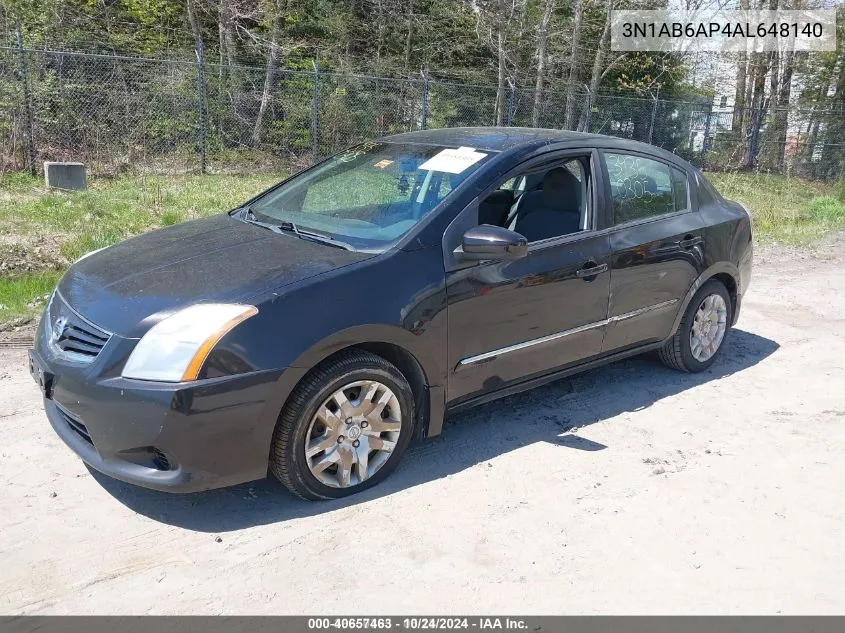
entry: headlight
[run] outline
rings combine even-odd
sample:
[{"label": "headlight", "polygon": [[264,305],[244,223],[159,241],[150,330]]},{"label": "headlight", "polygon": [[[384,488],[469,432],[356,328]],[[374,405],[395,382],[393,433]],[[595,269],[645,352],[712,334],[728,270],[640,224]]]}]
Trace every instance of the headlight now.
[{"label": "headlight", "polygon": [[254,306],[225,304],[199,304],[184,309],[166,318],[155,325],[142,337],[132,352],[122,372],[123,377],[168,382],[177,382],[195,380],[205,359],[218,341],[238,324],[256,314],[258,310]]}]

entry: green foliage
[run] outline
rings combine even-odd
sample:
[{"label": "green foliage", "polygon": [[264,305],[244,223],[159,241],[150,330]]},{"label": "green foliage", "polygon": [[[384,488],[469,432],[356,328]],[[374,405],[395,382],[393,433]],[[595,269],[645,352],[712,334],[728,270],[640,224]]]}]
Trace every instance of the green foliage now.
[{"label": "green foliage", "polygon": [[0,276],[0,325],[15,319],[32,315],[42,310],[45,302],[44,298],[52,291],[61,275],[61,271],[45,271],[29,274]]},{"label": "green foliage", "polygon": [[845,203],[832,196],[822,196],[811,199],[807,208],[811,220],[825,223],[838,224],[845,221]]},{"label": "green foliage", "polygon": [[[701,159],[702,117],[711,110],[715,85],[705,89],[691,85],[691,56],[646,52],[615,53],[602,38],[609,4],[603,0],[557,1],[548,25],[540,92],[536,90],[540,57],[540,27],[549,0],[446,2],[439,0],[163,0],[4,0],[0,5],[0,28],[7,45],[15,42],[14,19],[22,20],[25,46],[35,49],[96,52],[97,57],[46,53],[0,52],[0,115],[0,163],[0,172],[23,168],[27,163],[21,63],[28,63],[37,160],[83,160],[93,174],[115,174],[140,163],[163,172],[197,168],[202,126],[208,163],[219,169],[229,158],[261,153],[267,170],[311,159],[314,80],[312,63],[319,67],[317,154],[326,155],[365,138],[422,127],[422,73],[430,71],[427,126],[493,125],[495,106],[511,100],[506,87],[514,83],[514,125],[587,129],[653,143],[687,157]],[[793,102],[807,110],[789,118],[791,130],[800,128],[801,152],[789,157],[785,168],[809,177],[835,179],[845,167],[845,66],[842,62],[845,20],[839,20],[839,51],[797,56]],[[715,169],[736,166],[749,137],[746,130],[720,142],[724,130],[712,132],[718,147],[708,159]],[[616,0],[615,8],[660,8],[666,0]],[[580,41],[572,51],[576,4],[584,9]],[[203,81],[199,81],[195,46],[198,37],[204,51]],[[781,151],[759,154],[778,170],[782,168]],[[599,86],[589,101],[585,93],[594,76]],[[761,144],[772,144],[764,132]],[[662,100],[655,111],[653,97]]]},{"label": "green foliage", "polygon": [[685,97],[688,91],[684,83],[687,71],[682,58],[664,53],[642,52],[632,52],[609,69],[605,85],[607,90],[615,94],[637,96],[659,95],[662,99],[675,99]]},{"label": "green foliage", "polygon": [[751,210],[757,239],[794,244],[807,244],[822,237],[831,230],[845,228],[845,205],[834,197],[833,186],[825,183],[769,174],[711,173],[706,176],[720,192],[727,198],[744,203]]},{"label": "green foliage", "polygon": [[834,187],[835,194],[838,200],[845,203],[845,178],[838,181]]}]

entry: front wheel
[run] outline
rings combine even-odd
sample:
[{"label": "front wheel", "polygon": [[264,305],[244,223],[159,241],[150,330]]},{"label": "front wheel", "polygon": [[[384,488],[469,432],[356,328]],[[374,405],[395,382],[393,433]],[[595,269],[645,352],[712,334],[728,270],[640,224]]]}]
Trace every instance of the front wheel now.
[{"label": "front wheel", "polygon": [[729,331],[733,316],[731,300],[727,290],[719,280],[711,279],[701,286],[690,302],[676,332],[658,353],[661,361],[668,366],[681,371],[698,372],[705,370],[714,362],[723,345]]},{"label": "front wheel", "polygon": [[345,353],[316,368],[297,386],[281,413],[274,436],[270,461],[271,472],[293,493],[305,499],[326,499],[343,497],[363,490],[381,481],[394,469],[411,439],[414,423],[414,398],[408,382],[397,368],[380,357],[365,351],[354,350]]}]

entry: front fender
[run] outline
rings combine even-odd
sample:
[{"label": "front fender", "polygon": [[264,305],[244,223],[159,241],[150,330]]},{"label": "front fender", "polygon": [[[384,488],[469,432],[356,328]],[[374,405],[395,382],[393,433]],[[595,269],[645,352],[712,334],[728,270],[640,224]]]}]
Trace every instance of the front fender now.
[{"label": "front fender", "polygon": [[414,359],[422,372],[425,392],[417,394],[417,419],[420,424],[418,431],[427,438],[441,433],[445,414],[445,390],[442,384],[434,384],[430,377],[438,375],[440,368],[432,353],[409,333],[400,328],[381,325],[361,325],[338,332],[315,344],[301,354],[278,377],[273,395],[266,403],[261,418],[267,422],[264,426],[266,430],[265,443],[269,446],[277,417],[296,386],[312,368],[341,350],[357,346],[369,346],[387,344],[400,347]]},{"label": "front fender", "polygon": [[412,355],[420,365],[426,377],[426,384],[440,384],[441,372],[437,356],[438,350],[426,345],[423,340],[402,327],[380,324],[370,324],[350,327],[332,334],[321,340],[303,352],[289,364],[293,368],[311,368],[340,350],[357,345],[368,344],[388,344],[400,347]]},{"label": "front fender", "polygon": [[437,419],[436,412],[443,409],[442,401],[446,376],[446,321],[444,275],[441,250],[432,248],[409,251],[393,251],[295,286],[289,286],[257,302],[259,312],[224,336],[206,360],[206,377],[272,369],[281,370],[276,391],[266,406],[267,420],[274,420],[268,431],[268,438],[279,412],[297,383],[315,366],[336,352],[352,346],[388,344],[398,347],[415,359],[430,395],[429,411],[432,422]]},{"label": "front fender", "polygon": [[280,390],[289,393],[297,383],[287,384],[289,379],[296,378],[296,382],[312,368],[341,350],[358,346],[370,349],[377,346],[390,345],[400,348],[416,363],[423,382],[424,392],[417,394],[417,419],[421,436],[428,437],[437,435],[441,432],[445,415],[445,377],[443,373],[444,368],[438,356],[439,350],[421,340],[403,328],[376,324],[352,327],[331,335],[302,353],[292,364],[289,376],[283,376],[284,382]]}]

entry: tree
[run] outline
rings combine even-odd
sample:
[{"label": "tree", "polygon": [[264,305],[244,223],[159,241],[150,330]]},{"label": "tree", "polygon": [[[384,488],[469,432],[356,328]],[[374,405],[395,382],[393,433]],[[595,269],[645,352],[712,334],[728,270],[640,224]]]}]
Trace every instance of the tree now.
[{"label": "tree", "polygon": [[545,5],[538,29],[537,60],[537,65],[534,98],[532,113],[532,126],[539,127],[541,105],[545,80],[546,63],[549,25],[552,14],[555,8],[556,0],[545,0]]},{"label": "tree", "polygon": [[[746,108],[744,108],[746,99],[746,76],[748,64],[748,53],[744,50],[737,54],[736,72],[737,74],[734,97],[734,111],[732,121],[732,132],[737,135],[741,134],[744,129]],[[740,0],[740,10],[749,10],[748,0]]]},{"label": "tree", "polygon": [[268,46],[265,77],[261,99],[253,130],[252,137],[253,144],[258,145],[261,141],[266,113],[269,105],[279,63],[280,51],[279,41],[284,23],[284,14],[280,0],[275,0],[270,6],[269,17],[272,24]]},{"label": "tree", "polygon": [[611,13],[614,6],[614,0],[606,0],[606,14],[603,27],[594,56],[593,61],[590,81],[588,87],[588,101],[581,110],[581,114],[578,123],[578,129],[586,131],[587,118],[589,115],[590,102],[594,99],[597,94],[601,80],[606,73],[606,69],[604,63],[605,55],[610,43]]},{"label": "tree", "polygon": [[564,125],[565,129],[572,129],[574,125],[576,92],[579,79],[579,74],[580,66],[578,62],[580,55],[581,36],[583,27],[584,5],[585,0],[573,0],[574,4],[574,14],[572,24],[572,35],[568,65],[568,75],[566,85],[566,101]]},{"label": "tree", "polygon": [[[827,106],[824,116],[824,146],[821,153],[820,167],[817,175],[826,179],[833,179],[842,175],[845,167],[845,116],[845,46],[840,45],[839,59],[837,63],[838,69],[832,94],[828,93]],[[840,33],[838,37],[842,37],[842,21],[838,24]]]}]

